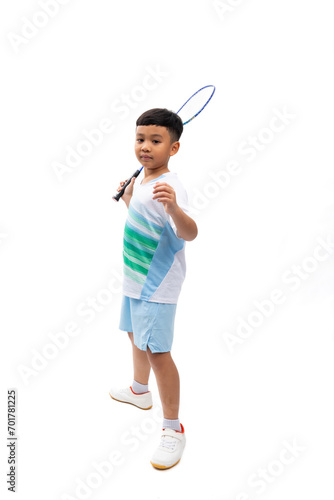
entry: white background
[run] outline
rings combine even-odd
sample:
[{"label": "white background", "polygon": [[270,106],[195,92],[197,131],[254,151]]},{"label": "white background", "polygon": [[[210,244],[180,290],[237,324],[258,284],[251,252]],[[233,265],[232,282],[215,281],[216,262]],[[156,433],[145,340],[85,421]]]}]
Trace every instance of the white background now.
[{"label": "white background", "polygon": [[[0,183],[1,431],[1,496],[7,493],[7,389],[17,390],[17,499],[130,498],[162,500],[199,497],[220,500],[330,498],[333,494],[333,343],[334,271],[332,246],[318,254],[319,239],[333,241],[333,48],[332,5],[330,1],[252,0],[217,2],[210,0],[135,1],[79,0],[64,1],[54,16],[40,16],[42,1],[14,1],[1,4],[1,179]],[[179,154],[170,161],[170,171],[177,171],[197,212],[198,238],[187,244],[187,277],[180,295],[172,353],[182,378],[180,418],[186,429],[187,445],[179,466],[161,473],[151,467],[150,458],[161,438],[160,402],[154,376],[149,379],[156,409],[146,412],[110,400],[109,386],[128,386],[133,377],[130,341],[118,328],[121,285],[116,277],[122,270],[122,235],[126,214],[125,204],[111,201],[119,182],[139,167],[133,151],[136,117],[150,107],[166,107],[176,110],[198,87],[215,83],[216,95],[201,116],[185,128]],[[53,162],[65,162],[66,152],[84,139],[83,130],[93,130],[107,117],[115,127],[75,168],[58,179]],[[274,288],[280,291],[285,303],[273,306],[243,338],[236,332],[239,324],[257,310],[253,301],[269,301]],[[77,336],[66,337],[69,342],[36,369],[36,353],[50,352],[51,334],[63,333],[70,323],[75,323]],[[76,485],[99,479],[93,464],[108,461],[114,451],[121,457],[111,473],[85,492]],[[223,187],[213,183],[212,174],[224,171],[231,160],[238,162],[239,172]],[[109,301],[88,317],[77,312],[93,297],[107,300],[106,287],[110,286]],[[280,132],[267,132],[276,110],[291,116]],[[260,137],[261,150],[254,150],[253,160],[240,147],[252,137]],[[44,24],[22,42],[22,30],[31,21]],[[110,110],[113,102],[131,98],[123,113]],[[150,81],[151,91],[144,88],[149,68],[164,76]],[[293,265],[304,267],[303,276],[292,282]],[[295,456],[283,451],[287,442],[298,446]],[[142,436],[125,441],[138,425]],[[226,332],[240,341],[229,348]],[[290,457],[289,464],[277,462],[284,456]],[[260,484],[261,466],[267,474]]]}]

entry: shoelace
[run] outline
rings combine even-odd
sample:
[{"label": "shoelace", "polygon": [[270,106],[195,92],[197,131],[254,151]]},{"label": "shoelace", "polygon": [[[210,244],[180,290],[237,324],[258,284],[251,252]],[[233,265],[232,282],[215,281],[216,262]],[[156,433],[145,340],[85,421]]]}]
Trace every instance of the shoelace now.
[{"label": "shoelace", "polygon": [[169,436],[162,436],[160,444],[160,447],[165,447],[169,449],[174,450],[176,446],[178,440]]}]

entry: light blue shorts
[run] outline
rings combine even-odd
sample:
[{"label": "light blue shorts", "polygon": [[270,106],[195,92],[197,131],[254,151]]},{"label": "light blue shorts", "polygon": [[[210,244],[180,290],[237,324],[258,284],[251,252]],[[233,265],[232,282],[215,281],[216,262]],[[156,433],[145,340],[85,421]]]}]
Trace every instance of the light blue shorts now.
[{"label": "light blue shorts", "polygon": [[141,350],[146,351],[148,346],[152,353],[163,352],[168,352],[171,350],[174,333],[174,323],[177,304],[172,304],[149,302],[123,296],[121,310],[121,315],[119,329],[123,331],[133,332],[134,344]]}]

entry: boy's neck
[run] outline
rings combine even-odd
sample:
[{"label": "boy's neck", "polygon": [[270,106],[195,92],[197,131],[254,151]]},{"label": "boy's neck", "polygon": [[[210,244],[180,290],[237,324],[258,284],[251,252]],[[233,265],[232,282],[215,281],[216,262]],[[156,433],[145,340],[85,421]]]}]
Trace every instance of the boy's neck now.
[{"label": "boy's neck", "polygon": [[155,169],[151,169],[144,167],[144,177],[143,181],[148,182],[157,178],[164,173],[170,172],[168,168],[169,167],[163,167]]}]

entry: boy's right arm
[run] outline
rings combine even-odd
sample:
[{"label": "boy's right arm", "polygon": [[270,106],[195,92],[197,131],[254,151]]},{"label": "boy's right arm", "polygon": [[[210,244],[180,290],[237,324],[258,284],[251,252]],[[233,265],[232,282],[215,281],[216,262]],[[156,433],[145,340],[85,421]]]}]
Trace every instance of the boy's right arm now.
[{"label": "boy's right arm", "polygon": [[[133,177],[130,184],[127,186],[122,197],[121,198],[128,208],[133,194],[133,189],[134,183],[136,179],[137,178]],[[125,181],[121,181],[120,184],[120,185],[117,190],[118,192],[121,191],[127,179]]]}]

